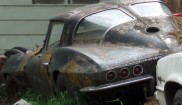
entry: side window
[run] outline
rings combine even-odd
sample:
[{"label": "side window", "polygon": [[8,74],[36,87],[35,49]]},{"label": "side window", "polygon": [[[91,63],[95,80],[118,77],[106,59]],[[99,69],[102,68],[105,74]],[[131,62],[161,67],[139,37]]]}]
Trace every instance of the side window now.
[{"label": "side window", "polygon": [[62,22],[54,22],[53,21],[52,26],[50,34],[48,47],[49,46],[51,48],[59,47],[60,41],[60,39],[62,34],[64,23]]}]

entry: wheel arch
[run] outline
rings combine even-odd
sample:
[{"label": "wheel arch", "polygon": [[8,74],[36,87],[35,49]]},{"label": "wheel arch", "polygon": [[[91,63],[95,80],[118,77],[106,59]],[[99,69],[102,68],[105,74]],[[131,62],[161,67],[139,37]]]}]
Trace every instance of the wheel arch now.
[{"label": "wheel arch", "polygon": [[4,72],[3,77],[5,81],[10,74],[6,73],[5,74]]},{"label": "wheel arch", "polygon": [[49,70],[48,72],[52,74],[52,78],[57,75],[55,74],[59,72],[64,72],[65,68],[63,67],[66,65],[71,61],[73,60],[78,63],[79,62],[86,62],[88,64],[93,65],[98,69],[96,70],[100,70],[101,69],[99,64],[98,64],[87,55],[84,54],[79,51],[73,50],[75,49],[67,48],[61,48],[59,49],[53,53],[49,64]]},{"label": "wheel arch", "polygon": [[52,78],[55,85],[57,84],[57,79],[59,75],[60,71],[59,73],[59,70],[54,70],[52,74]]},{"label": "wheel arch", "polygon": [[182,88],[181,84],[174,82],[170,82],[172,81],[168,82],[167,82],[164,88],[164,92],[166,103],[168,105],[172,105],[173,103],[174,98],[177,91]]}]

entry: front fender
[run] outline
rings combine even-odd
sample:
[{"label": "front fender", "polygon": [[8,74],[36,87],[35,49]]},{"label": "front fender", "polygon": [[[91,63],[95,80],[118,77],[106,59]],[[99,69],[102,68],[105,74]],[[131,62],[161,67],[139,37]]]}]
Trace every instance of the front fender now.
[{"label": "front fender", "polygon": [[23,59],[24,55],[25,54],[15,54],[17,55],[12,55],[6,62],[3,67],[2,72],[4,74],[12,74],[12,75],[17,73],[19,67]]}]

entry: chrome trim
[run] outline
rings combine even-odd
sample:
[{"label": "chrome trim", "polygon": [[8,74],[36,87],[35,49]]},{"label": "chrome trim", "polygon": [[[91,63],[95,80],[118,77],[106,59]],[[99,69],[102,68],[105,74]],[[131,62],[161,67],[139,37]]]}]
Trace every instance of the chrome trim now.
[{"label": "chrome trim", "polygon": [[[120,78],[124,79],[129,77],[130,73],[131,74],[129,69],[127,68],[122,68],[119,73]],[[120,73],[121,73],[122,70],[127,70],[128,71],[128,75],[125,77],[121,77]]]},{"label": "chrome trim", "polygon": [[150,75],[142,75],[144,76],[136,77],[120,81],[115,82],[102,85],[98,86],[94,87],[96,86],[85,87],[81,89],[80,88],[80,92],[86,93],[93,92],[101,91],[109,89],[111,89],[124,86],[140,82],[149,80],[154,81],[154,77]]},{"label": "chrome trim", "polygon": [[[143,67],[140,65],[136,65],[135,67],[134,65],[133,71],[133,75],[138,76],[140,76],[143,72]],[[140,67],[142,69],[141,73],[137,75],[138,74],[134,74],[134,70],[136,67]]]},{"label": "chrome trim", "polygon": [[[106,76],[105,77],[106,80],[110,82],[116,79],[117,75],[117,73],[116,72],[112,70],[112,71],[107,72]],[[112,80],[108,80],[107,77],[108,74],[110,73],[113,72],[115,76],[114,77]]]}]

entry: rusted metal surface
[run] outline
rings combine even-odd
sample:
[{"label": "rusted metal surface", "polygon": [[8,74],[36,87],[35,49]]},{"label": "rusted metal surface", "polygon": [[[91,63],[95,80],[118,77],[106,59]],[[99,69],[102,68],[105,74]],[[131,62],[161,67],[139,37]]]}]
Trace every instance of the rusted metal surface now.
[{"label": "rusted metal surface", "polygon": [[[180,33],[179,35],[180,29],[173,17],[173,16],[165,6],[167,12],[162,15],[160,14],[156,16],[142,16],[134,9],[131,6],[135,4],[156,3],[163,7],[160,0],[121,0],[116,0],[92,5],[76,9],[67,13],[59,15],[54,18],[50,19],[50,23],[43,47],[36,51],[30,54],[22,54],[12,55],[7,61],[3,69],[3,73],[13,76],[19,84],[27,83],[36,91],[42,94],[52,94],[61,90],[57,88],[65,87],[68,91],[75,92],[75,91],[88,94],[98,94],[107,100],[110,95],[109,100],[113,98],[121,98],[126,99],[133,96],[130,91],[141,95],[144,93],[149,97],[152,95],[155,89],[155,82],[156,66],[157,60],[171,53],[182,51]],[[85,36],[81,37],[77,37],[77,32],[79,28],[86,19],[104,11],[108,11],[111,10],[118,10],[128,16],[131,20],[116,25],[109,28],[103,32],[103,35],[96,30],[94,32],[101,34],[101,37],[92,37],[93,33],[88,37]],[[54,26],[59,26],[59,23],[64,23],[64,27],[60,26],[61,33],[59,33],[60,37],[59,40],[51,37],[58,33],[52,34],[54,31]],[[145,96],[141,96],[142,98],[136,97],[140,102]],[[51,46],[53,38],[54,40],[54,46]],[[121,72],[125,69],[128,71]],[[17,76],[22,77],[17,79]],[[25,78],[24,81],[20,78]],[[128,73],[127,77],[124,75]],[[96,27],[92,29],[99,28]]]}]

